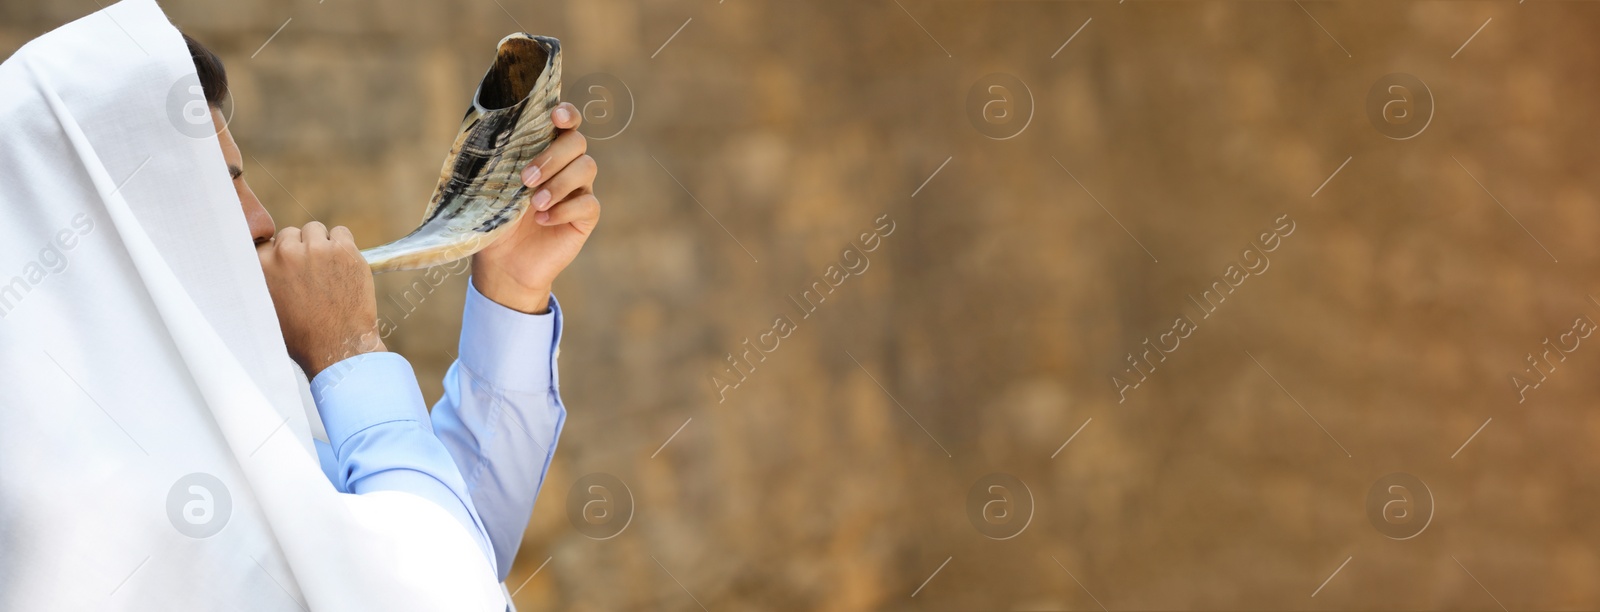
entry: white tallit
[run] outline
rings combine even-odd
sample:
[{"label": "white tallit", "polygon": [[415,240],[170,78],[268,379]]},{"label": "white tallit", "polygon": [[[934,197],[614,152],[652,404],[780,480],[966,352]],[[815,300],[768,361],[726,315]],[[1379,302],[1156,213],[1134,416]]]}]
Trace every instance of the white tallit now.
[{"label": "white tallit", "polygon": [[215,136],[182,124],[204,118],[188,49],[153,0],[126,0],[34,40],[0,65],[0,362],[0,610],[505,610],[504,593],[470,534],[441,508],[410,494],[339,495],[318,468],[301,399],[246,225]]}]

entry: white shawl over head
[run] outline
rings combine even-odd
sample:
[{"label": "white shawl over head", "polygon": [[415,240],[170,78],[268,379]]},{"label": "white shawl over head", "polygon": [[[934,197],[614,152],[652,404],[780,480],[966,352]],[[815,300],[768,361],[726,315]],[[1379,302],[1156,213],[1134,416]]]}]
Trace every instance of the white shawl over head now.
[{"label": "white shawl over head", "polygon": [[488,563],[464,528],[428,500],[402,493],[339,495],[320,471],[310,440],[308,421],[240,206],[212,132],[186,45],[153,0],[126,0],[33,40],[0,66],[0,363],[0,610],[435,610],[504,610],[506,603]]}]

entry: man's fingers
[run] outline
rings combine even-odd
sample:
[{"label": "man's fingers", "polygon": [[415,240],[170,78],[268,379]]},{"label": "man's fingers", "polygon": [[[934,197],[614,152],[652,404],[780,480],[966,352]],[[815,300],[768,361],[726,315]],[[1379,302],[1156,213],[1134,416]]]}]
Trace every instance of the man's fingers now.
[{"label": "man's fingers", "polygon": [[525,168],[522,174],[523,183],[529,187],[537,187],[547,179],[556,175],[571,162],[584,154],[587,148],[586,138],[580,133],[575,131],[564,131],[557,136],[555,140],[548,148],[533,159],[529,167]]},{"label": "man's fingers", "polygon": [[308,244],[312,244],[328,240],[328,231],[325,225],[316,221],[312,221],[304,226],[302,230],[302,240]]},{"label": "man's fingers", "polygon": [[562,102],[556,108],[552,110],[552,117],[554,125],[559,129],[569,130],[578,128],[582,122],[582,118],[581,114],[573,104],[566,102]]},{"label": "man's fingers", "polygon": [[354,241],[353,235],[347,227],[343,226],[337,226],[329,230],[328,236],[330,240],[339,243],[347,243],[353,245]]},{"label": "man's fingers", "polygon": [[345,249],[349,251],[359,253],[359,248],[356,244],[352,233],[346,226],[337,226],[329,230],[329,239],[337,246]]},{"label": "man's fingers", "polygon": [[570,195],[582,189],[592,187],[598,168],[597,164],[591,156],[583,155],[571,163],[543,186],[533,197],[531,204],[538,211],[550,210],[551,206],[566,199]]},{"label": "man's fingers", "polygon": [[291,226],[277,231],[273,240],[279,250],[289,246],[298,244],[302,242],[302,233],[300,228]]},{"label": "man's fingers", "polygon": [[548,211],[535,213],[535,221],[541,225],[550,226],[571,223],[580,229],[587,231],[596,224],[600,215],[601,206],[597,198],[591,193],[584,193],[559,203]]}]

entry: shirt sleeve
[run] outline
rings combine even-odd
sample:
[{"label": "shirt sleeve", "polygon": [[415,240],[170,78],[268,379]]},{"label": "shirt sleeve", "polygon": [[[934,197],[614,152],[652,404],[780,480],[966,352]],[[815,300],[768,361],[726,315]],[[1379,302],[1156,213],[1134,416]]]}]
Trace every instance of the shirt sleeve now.
[{"label": "shirt sleeve", "polygon": [[326,444],[318,443],[319,459],[338,492],[361,494],[377,491],[397,491],[415,494],[439,504],[471,533],[493,566],[496,560],[487,535],[460,471],[434,432],[412,366],[397,353],[381,352],[358,355],[339,362],[319,373],[311,382],[311,391],[330,441]]},{"label": "shirt sleeve", "polygon": [[502,306],[479,293],[469,279],[457,361],[449,369],[444,380],[444,394],[431,412],[434,431],[457,464],[489,535],[502,581],[510,569],[550,465],[567,414],[559,396],[557,359],[563,316],[554,295],[550,300],[550,312],[538,315],[525,314]]}]

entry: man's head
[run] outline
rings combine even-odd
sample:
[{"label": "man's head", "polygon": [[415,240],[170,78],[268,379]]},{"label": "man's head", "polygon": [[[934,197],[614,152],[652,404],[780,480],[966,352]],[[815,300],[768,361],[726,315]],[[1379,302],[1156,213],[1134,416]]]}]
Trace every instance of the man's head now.
[{"label": "man's head", "polygon": [[229,130],[221,110],[223,102],[229,94],[226,72],[219,57],[197,41],[185,34],[184,38],[195,66],[212,118],[223,153],[254,242],[258,244],[271,240],[275,232],[275,225],[270,215],[245,181],[242,155]]}]

